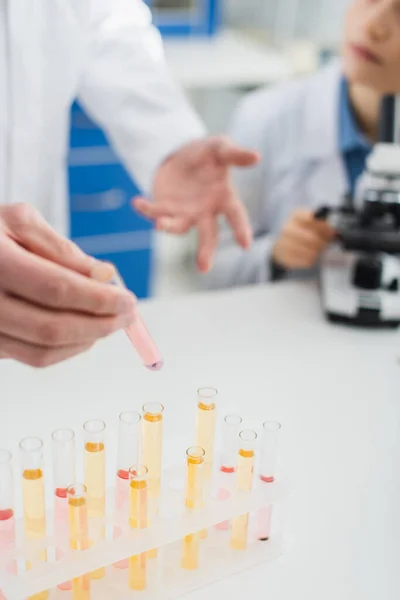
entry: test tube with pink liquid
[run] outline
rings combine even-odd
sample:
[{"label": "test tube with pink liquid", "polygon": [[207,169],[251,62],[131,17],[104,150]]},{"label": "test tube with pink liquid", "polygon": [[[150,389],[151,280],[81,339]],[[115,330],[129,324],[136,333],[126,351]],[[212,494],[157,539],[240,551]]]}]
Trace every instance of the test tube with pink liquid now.
[{"label": "test tube with pink liquid", "polygon": [[[135,411],[124,411],[119,416],[118,453],[117,458],[116,481],[115,503],[116,519],[125,523],[127,522],[129,514],[129,486],[130,470],[139,464],[139,460],[141,437],[141,414]],[[127,559],[114,564],[114,567],[122,569],[128,568],[129,561]],[[122,530],[119,526],[114,526],[114,538],[118,538],[121,534]]]},{"label": "test tube with pink liquid", "polygon": [[[145,367],[152,371],[159,371],[163,367],[164,361],[159,349],[156,344],[146,326],[141,316],[137,314],[135,321],[125,329],[126,334],[137,352],[141,360]],[[110,263],[96,263],[93,268],[90,276],[97,281],[112,284],[121,287],[126,287],[122,279],[115,266]]]},{"label": "test tube with pink liquid", "polygon": [[[263,430],[261,444],[259,468],[259,481],[262,486],[266,486],[271,484],[275,481],[278,447],[279,433],[281,428],[281,424],[275,421],[265,421],[263,425]],[[257,514],[257,536],[260,541],[269,541],[271,530],[272,504],[260,509]]]},{"label": "test tube with pink liquid", "polygon": [[[68,488],[75,483],[75,434],[73,430],[64,428],[53,431],[52,438],[53,478],[54,498],[54,530],[56,542],[56,556],[57,560],[61,559],[63,554],[61,548],[68,547],[69,534],[68,513]],[[72,589],[71,582],[66,582],[58,586],[59,590],[67,591]]]},{"label": "test tube with pink liquid", "polygon": [[[15,546],[15,525],[14,506],[13,483],[13,476],[12,457],[11,453],[5,450],[0,450],[0,570],[11,573],[15,573],[16,565],[8,556]],[[0,600],[5,600],[5,597],[0,588]]]},{"label": "test tube with pink liquid", "polygon": [[[230,498],[235,488],[235,476],[237,468],[239,441],[239,434],[242,423],[242,418],[237,415],[227,415],[224,419],[222,429],[222,447],[220,455],[220,461],[218,477],[219,482],[217,500],[226,500]],[[225,530],[229,529],[229,521],[224,521],[215,526],[217,530]]]}]

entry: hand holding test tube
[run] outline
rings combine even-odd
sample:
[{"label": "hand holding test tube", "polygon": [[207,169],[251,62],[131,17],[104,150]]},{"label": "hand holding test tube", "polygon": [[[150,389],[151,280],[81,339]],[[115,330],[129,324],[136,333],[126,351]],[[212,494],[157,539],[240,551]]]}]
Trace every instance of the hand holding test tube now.
[{"label": "hand holding test tube", "polygon": [[[125,329],[127,335],[137,352],[146,368],[153,371],[159,371],[163,367],[164,361],[158,348],[140,315],[138,314],[134,322]],[[112,284],[121,287],[126,287],[116,268],[110,263],[94,264],[91,274],[91,277],[97,281]]]}]

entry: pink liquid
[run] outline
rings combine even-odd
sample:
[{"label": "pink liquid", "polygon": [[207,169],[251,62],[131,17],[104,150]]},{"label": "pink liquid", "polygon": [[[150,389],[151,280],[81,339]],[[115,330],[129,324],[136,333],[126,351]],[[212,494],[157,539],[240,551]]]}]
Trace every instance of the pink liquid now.
[{"label": "pink liquid", "polygon": [[[15,543],[15,521],[13,509],[2,509],[0,512],[0,558],[4,552],[10,551]],[[16,574],[16,564],[13,560],[10,564],[6,565],[6,571],[9,573]],[[0,589],[0,600],[6,600],[4,595]]]},{"label": "pink liquid", "polygon": [[[124,470],[120,469],[122,470],[118,470],[116,480],[116,496],[115,494],[116,509],[119,511],[126,509],[127,517],[128,520],[129,485],[129,471]],[[113,564],[113,566],[118,569],[127,569],[129,565],[129,559],[126,559]],[[120,527],[116,526],[114,528],[114,539],[116,539],[122,535],[122,531]]]},{"label": "pink liquid", "polygon": [[132,343],[140,357],[143,363],[149,370],[158,371],[163,367],[164,362],[160,352],[149,332],[142,318],[138,315],[134,323],[128,327],[125,330],[128,337]]},{"label": "pink liquid", "polygon": [[[55,511],[55,535],[57,540],[60,545],[67,545],[69,533],[68,530],[68,509],[67,488],[57,488],[55,491],[54,505]],[[71,582],[66,582],[59,585],[57,589],[64,591],[70,591],[72,588]],[[56,550],[56,557],[59,561],[63,556],[62,552],[58,547]]]},{"label": "pink liquid", "polygon": [[[257,514],[257,536],[260,541],[268,541],[270,536],[271,528],[272,509],[272,505],[266,507],[259,510]],[[266,476],[260,475],[260,480],[264,483],[268,484],[274,482],[274,476]]]},{"label": "pink liquid", "polygon": [[[217,499],[222,501],[227,500],[231,497],[230,491],[224,488],[219,488],[217,495]],[[236,467],[222,466],[220,468],[221,473],[227,475],[236,473]],[[229,529],[229,521],[225,521],[217,524],[215,528],[220,531],[227,530]]]}]

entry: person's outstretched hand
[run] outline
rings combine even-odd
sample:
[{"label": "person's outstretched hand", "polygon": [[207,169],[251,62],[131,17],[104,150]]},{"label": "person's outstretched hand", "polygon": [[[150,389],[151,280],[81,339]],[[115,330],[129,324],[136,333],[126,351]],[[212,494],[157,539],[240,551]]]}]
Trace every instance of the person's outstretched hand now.
[{"label": "person's outstretched hand", "polygon": [[93,267],[102,265],[85,254],[74,244],[56,233],[33,208],[26,204],[0,206],[0,359],[10,358],[35,367],[43,367],[60,362],[86,350],[97,340],[131,324],[136,315],[136,298],[127,291],[91,280]]},{"label": "person's outstretched hand", "polygon": [[228,220],[238,242],[244,249],[250,246],[252,239],[252,233],[246,210],[239,198],[231,182],[230,175],[230,167],[249,167],[260,161],[257,153],[238,147],[226,137],[215,137],[196,141],[185,146],[172,155],[161,165],[156,173],[152,201],[141,198],[134,199],[134,207],[142,215],[155,221],[157,229],[171,233],[183,234],[193,227],[198,229],[198,245],[197,264],[199,269],[204,272],[209,270],[218,239],[218,216],[223,215]]}]

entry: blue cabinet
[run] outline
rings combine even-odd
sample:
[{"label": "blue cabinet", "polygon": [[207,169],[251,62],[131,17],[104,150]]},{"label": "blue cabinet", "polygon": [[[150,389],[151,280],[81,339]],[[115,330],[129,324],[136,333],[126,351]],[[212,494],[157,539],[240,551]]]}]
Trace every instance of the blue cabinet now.
[{"label": "blue cabinet", "polygon": [[140,298],[150,296],[153,255],[152,248],[152,225],[134,212],[131,207],[131,199],[139,194],[139,190],[117,158],[102,131],[90,120],[76,103],[71,111],[71,133],[69,163],[69,181],[71,237],[86,252],[100,259],[108,260],[116,264],[127,285]]},{"label": "blue cabinet", "polygon": [[155,25],[159,28],[163,36],[188,36],[195,35],[210,36],[216,33],[219,27],[221,19],[221,0],[145,0],[152,10]]}]

